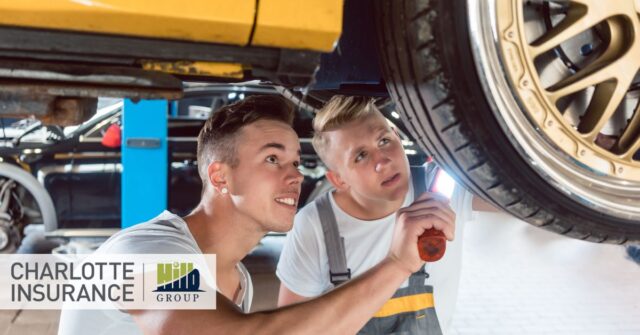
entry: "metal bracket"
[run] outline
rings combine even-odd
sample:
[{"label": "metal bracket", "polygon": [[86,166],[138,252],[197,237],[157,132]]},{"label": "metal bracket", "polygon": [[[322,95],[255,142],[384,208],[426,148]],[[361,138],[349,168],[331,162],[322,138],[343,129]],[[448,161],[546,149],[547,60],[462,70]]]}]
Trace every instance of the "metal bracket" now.
[{"label": "metal bracket", "polygon": [[159,148],[161,145],[161,140],[158,138],[129,138],[126,142],[127,147],[134,148]]}]

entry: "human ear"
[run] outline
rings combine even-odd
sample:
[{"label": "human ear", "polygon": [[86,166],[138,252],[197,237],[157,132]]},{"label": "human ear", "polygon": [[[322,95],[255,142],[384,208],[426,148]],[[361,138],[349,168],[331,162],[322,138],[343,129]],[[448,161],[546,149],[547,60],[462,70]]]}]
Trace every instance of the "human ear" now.
[{"label": "human ear", "polygon": [[338,190],[345,190],[349,188],[349,187],[340,176],[340,175],[332,170],[328,170],[330,171],[327,171],[326,176],[327,180]]},{"label": "human ear", "polygon": [[[207,172],[209,179],[209,183],[217,192],[223,194],[228,192],[228,186],[226,178],[225,179],[226,165],[223,163],[218,161],[214,161],[209,164]],[[223,191],[226,190],[227,192]]]}]

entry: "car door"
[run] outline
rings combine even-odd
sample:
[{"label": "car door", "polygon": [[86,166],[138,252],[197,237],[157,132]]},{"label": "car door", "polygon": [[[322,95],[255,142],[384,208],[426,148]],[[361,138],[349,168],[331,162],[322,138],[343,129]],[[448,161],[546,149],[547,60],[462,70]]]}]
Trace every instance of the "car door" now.
[{"label": "car door", "polygon": [[119,125],[121,121],[122,109],[117,107],[86,126],[76,135],[77,141],[71,157],[71,167],[68,172],[71,183],[70,201],[72,214],[59,222],[59,228],[77,229],[91,228],[95,229],[104,228],[119,228],[121,212],[121,184],[120,180],[122,168],[120,160],[121,156],[120,147],[107,147],[102,144],[102,139],[108,128],[113,125]]},{"label": "car door", "polygon": [[171,117],[168,123],[168,153],[169,157],[168,206],[168,210],[182,216],[186,215],[198,204],[201,195],[202,183],[198,172],[197,157],[196,153],[197,149],[197,136],[204,122],[203,118],[179,117]]}]

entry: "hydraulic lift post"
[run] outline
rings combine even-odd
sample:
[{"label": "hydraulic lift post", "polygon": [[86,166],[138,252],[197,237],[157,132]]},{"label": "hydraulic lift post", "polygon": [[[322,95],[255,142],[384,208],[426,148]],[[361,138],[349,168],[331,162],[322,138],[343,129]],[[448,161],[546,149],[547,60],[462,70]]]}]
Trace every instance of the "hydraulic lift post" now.
[{"label": "hydraulic lift post", "polygon": [[126,99],[124,104],[123,115],[122,147],[121,208],[121,225],[123,229],[148,220],[154,217],[167,208],[168,165],[167,138],[168,114],[168,104],[166,100],[141,100],[136,102]]}]

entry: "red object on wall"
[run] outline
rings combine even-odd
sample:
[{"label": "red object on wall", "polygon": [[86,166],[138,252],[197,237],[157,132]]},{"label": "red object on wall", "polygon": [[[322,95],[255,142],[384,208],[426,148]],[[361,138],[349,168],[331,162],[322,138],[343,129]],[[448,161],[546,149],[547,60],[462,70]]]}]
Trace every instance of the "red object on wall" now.
[{"label": "red object on wall", "polygon": [[117,148],[121,146],[121,127],[116,124],[112,124],[107,130],[104,135],[101,142],[103,146],[113,148]]}]

